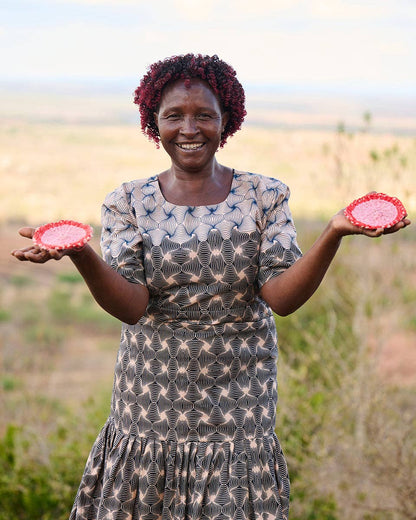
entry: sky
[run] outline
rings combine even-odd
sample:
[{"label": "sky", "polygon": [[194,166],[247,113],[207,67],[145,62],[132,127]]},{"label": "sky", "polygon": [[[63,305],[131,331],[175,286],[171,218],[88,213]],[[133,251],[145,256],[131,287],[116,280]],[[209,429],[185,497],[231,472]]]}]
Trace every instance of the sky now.
[{"label": "sky", "polygon": [[379,91],[410,95],[416,93],[416,0],[261,0],[155,0],[0,0],[0,81],[59,81],[97,79],[111,83],[134,77],[141,78],[150,63],[165,57],[190,52],[217,54],[236,69],[238,77],[244,86],[265,86],[303,85],[308,87],[370,92]]}]

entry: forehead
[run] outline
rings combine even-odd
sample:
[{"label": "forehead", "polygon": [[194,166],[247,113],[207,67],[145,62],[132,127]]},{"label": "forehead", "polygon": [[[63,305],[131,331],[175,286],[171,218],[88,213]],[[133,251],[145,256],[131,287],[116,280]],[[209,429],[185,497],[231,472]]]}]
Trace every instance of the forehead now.
[{"label": "forehead", "polygon": [[207,82],[199,79],[180,79],[168,84],[162,92],[160,104],[160,108],[174,105],[174,106],[186,104],[198,104],[220,110],[220,103],[218,97]]}]

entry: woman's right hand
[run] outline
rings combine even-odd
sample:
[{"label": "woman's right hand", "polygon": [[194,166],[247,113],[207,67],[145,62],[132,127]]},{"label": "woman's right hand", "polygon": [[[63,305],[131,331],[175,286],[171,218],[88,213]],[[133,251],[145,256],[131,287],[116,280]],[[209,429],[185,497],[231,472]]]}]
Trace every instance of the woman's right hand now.
[{"label": "woman's right hand", "polygon": [[[40,263],[42,264],[52,259],[59,260],[68,253],[64,250],[48,249],[50,250],[43,249],[38,246],[32,242],[32,244],[26,248],[18,249],[11,251],[11,254],[16,258],[21,261],[29,261],[35,263]],[[24,227],[18,230],[20,235],[28,239],[32,239],[35,232],[35,228],[29,227]]]},{"label": "woman's right hand", "polygon": [[[64,256],[68,255],[86,282],[94,298],[101,307],[113,316],[128,324],[136,324],[145,312],[149,301],[149,293],[147,287],[138,283],[132,283],[121,275],[109,265],[87,244],[78,248],[59,250],[54,249],[46,250],[42,249],[32,242],[27,248],[17,249],[10,253],[20,261],[29,261],[35,263],[42,264],[52,259],[59,260]],[[36,229],[29,227],[19,228],[19,234],[25,238],[32,239]]]}]

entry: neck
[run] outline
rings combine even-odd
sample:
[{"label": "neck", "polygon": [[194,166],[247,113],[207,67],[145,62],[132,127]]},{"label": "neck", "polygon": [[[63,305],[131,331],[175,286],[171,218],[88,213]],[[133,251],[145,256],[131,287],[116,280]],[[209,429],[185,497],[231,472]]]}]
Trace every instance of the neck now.
[{"label": "neck", "polygon": [[198,205],[215,204],[223,201],[228,195],[232,181],[232,170],[215,162],[215,168],[194,173],[186,172],[173,167],[159,175],[159,184],[162,192],[166,200],[179,205]]},{"label": "neck", "polygon": [[177,165],[172,163],[170,169],[163,173],[171,179],[180,182],[184,181],[188,181],[198,183],[202,180],[212,180],[221,175],[226,168],[218,163],[214,157],[213,160],[202,169],[194,170],[186,170]]}]

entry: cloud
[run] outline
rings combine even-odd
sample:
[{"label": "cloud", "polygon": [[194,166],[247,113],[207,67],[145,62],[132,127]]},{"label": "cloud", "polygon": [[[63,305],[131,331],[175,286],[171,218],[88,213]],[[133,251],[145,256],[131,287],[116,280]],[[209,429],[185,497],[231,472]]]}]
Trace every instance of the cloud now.
[{"label": "cloud", "polygon": [[387,0],[383,2],[335,0],[328,1],[310,0],[264,0],[261,4],[244,0],[207,0],[200,4],[190,0],[174,0],[152,3],[135,0],[57,0],[53,3],[38,1],[36,8],[19,9],[11,2],[8,17],[3,17],[3,29],[0,33],[1,48],[9,50],[3,56],[2,77],[90,77],[119,78],[141,75],[149,64],[164,57],[189,52],[216,53],[235,67],[241,80],[250,83],[345,83],[352,82],[416,84],[416,49],[414,43],[414,29],[411,22],[416,6],[404,12],[405,0]]},{"label": "cloud", "polygon": [[[400,13],[407,17],[416,18],[416,3],[412,0],[383,0],[382,2],[371,0],[264,0],[260,3],[252,0],[205,0],[199,4],[196,0],[160,0],[151,4],[153,10],[163,15],[163,13],[175,14],[185,20],[199,20],[214,19],[218,21],[225,20],[229,22],[248,18],[255,19],[265,17],[272,17],[278,14],[297,17],[301,14],[313,20],[373,21],[393,17]],[[126,7],[149,8],[149,0],[51,0],[51,4],[106,7],[107,6],[118,7],[122,9]]]}]

